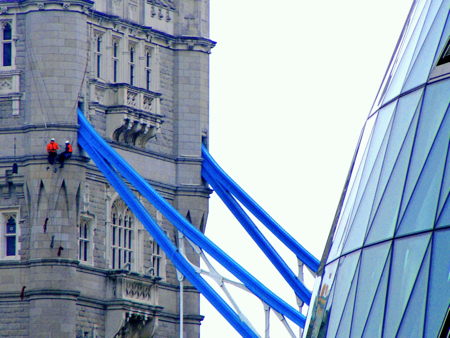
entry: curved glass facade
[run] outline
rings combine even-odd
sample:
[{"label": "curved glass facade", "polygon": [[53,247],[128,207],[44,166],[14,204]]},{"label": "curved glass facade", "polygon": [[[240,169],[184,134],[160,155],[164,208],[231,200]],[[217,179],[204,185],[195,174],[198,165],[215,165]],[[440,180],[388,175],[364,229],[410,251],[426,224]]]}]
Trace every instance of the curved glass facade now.
[{"label": "curved glass facade", "polygon": [[449,16],[450,0],[420,0],[415,1],[361,137],[341,206],[325,252],[321,273],[318,279],[305,333],[308,337],[438,337],[450,303],[450,114],[450,63],[444,60],[449,48],[450,21]]}]

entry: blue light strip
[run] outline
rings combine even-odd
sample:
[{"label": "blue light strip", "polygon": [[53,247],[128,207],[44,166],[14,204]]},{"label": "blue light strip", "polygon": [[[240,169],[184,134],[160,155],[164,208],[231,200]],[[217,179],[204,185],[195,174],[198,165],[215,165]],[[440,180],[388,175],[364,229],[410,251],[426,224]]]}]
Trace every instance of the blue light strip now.
[{"label": "blue light strip", "polygon": [[309,268],[314,272],[317,272],[320,262],[302,246],[288,233],[264,210],[235,182],[230,178],[211,156],[204,145],[202,147],[202,155],[204,160],[203,165],[205,169],[209,171],[213,177],[218,177],[221,184],[228,190],[260,221],[280,240]]},{"label": "blue light strip", "polygon": [[212,186],[214,190],[238,220],[244,228],[280,273],[285,280],[293,289],[296,295],[304,302],[309,305],[311,298],[311,292],[303,285],[285,262],[276,251],[242,208],[230,193],[224,189],[222,185],[218,182],[211,172],[210,168],[206,166],[203,166],[202,171],[202,175],[208,183]]},{"label": "blue light strip", "polygon": [[275,310],[290,319],[299,326],[303,328],[305,323],[305,318],[302,314],[276,295],[250,274],[190,223],[171,205],[164,199],[125,161],[100,137],[84,116],[82,112],[78,109],[78,114],[80,126],[79,133],[88,138],[92,147],[100,151],[100,155],[108,161],[125,178],[157,209],[180,231],[193,242],[207,252],[218,262],[239,279],[250,291]]}]

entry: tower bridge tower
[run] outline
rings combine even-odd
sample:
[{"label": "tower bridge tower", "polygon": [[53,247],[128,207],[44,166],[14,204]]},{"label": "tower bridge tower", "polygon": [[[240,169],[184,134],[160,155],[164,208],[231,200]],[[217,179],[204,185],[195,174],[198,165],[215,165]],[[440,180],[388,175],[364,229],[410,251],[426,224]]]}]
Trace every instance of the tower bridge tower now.
[{"label": "tower bridge tower", "polygon": [[[144,177],[168,200],[197,227],[204,231],[207,216],[209,191],[201,180],[201,143],[208,135],[209,53],[215,43],[209,39],[209,0],[70,0],[60,1],[12,0],[2,2],[0,8],[0,165],[0,331],[13,337],[110,337],[133,336],[137,331],[147,337],[177,337],[180,329],[179,284],[174,267],[95,166],[77,145],[77,123],[76,108],[80,107],[99,133]],[[199,337],[201,319],[198,292],[188,284],[184,288],[183,328],[186,337]],[[74,152],[63,168],[48,164],[44,146],[53,137],[62,147],[67,139],[73,144]],[[173,228],[150,204],[146,206],[171,239],[178,235]],[[199,259],[191,252],[186,252],[192,261]]]}]

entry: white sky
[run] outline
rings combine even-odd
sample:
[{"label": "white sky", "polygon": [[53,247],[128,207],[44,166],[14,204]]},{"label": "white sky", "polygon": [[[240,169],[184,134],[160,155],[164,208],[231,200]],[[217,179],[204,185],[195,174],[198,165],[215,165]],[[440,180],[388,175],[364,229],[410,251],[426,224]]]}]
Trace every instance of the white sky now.
[{"label": "white sky", "polygon": [[[386,69],[412,0],[363,0],[323,1],[289,0],[280,1],[254,0],[211,0],[211,39],[218,42],[211,55],[210,86],[210,152],[224,169],[274,218],[304,246],[320,259],[356,145],[359,134]],[[206,234],[240,263],[254,273],[287,301],[295,305],[295,299],[286,286],[268,266],[259,250],[247,240],[248,236],[214,195],[210,202],[210,212]],[[206,316],[202,326],[202,338],[240,337],[234,329],[202,298],[202,314]],[[245,298],[239,294],[242,308],[247,316],[256,319],[256,326],[261,335],[264,321],[262,308],[258,302]],[[280,251],[295,268],[295,260],[280,247]],[[271,337],[287,337],[286,331],[276,330]],[[312,289],[312,280],[308,279],[308,286]]]}]

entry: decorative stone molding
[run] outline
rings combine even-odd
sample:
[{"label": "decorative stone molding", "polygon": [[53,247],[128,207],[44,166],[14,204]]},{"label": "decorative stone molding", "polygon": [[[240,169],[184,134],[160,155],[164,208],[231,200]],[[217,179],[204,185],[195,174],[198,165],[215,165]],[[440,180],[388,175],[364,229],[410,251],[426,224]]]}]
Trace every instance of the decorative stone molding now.
[{"label": "decorative stone molding", "polygon": [[110,286],[111,298],[118,300],[129,300],[148,305],[157,305],[156,288],[154,283],[154,279],[145,278],[132,274],[128,274],[123,270],[114,272],[110,276],[111,285]]},{"label": "decorative stone molding", "polygon": [[16,116],[19,115],[20,107],[20,102],[22,94],[20,91],[20,71],[14,70],[10,71],[5,71],[0,73],[0,100],[5,97],[12,101],[12,106],[13,110],[12,115]]}]

